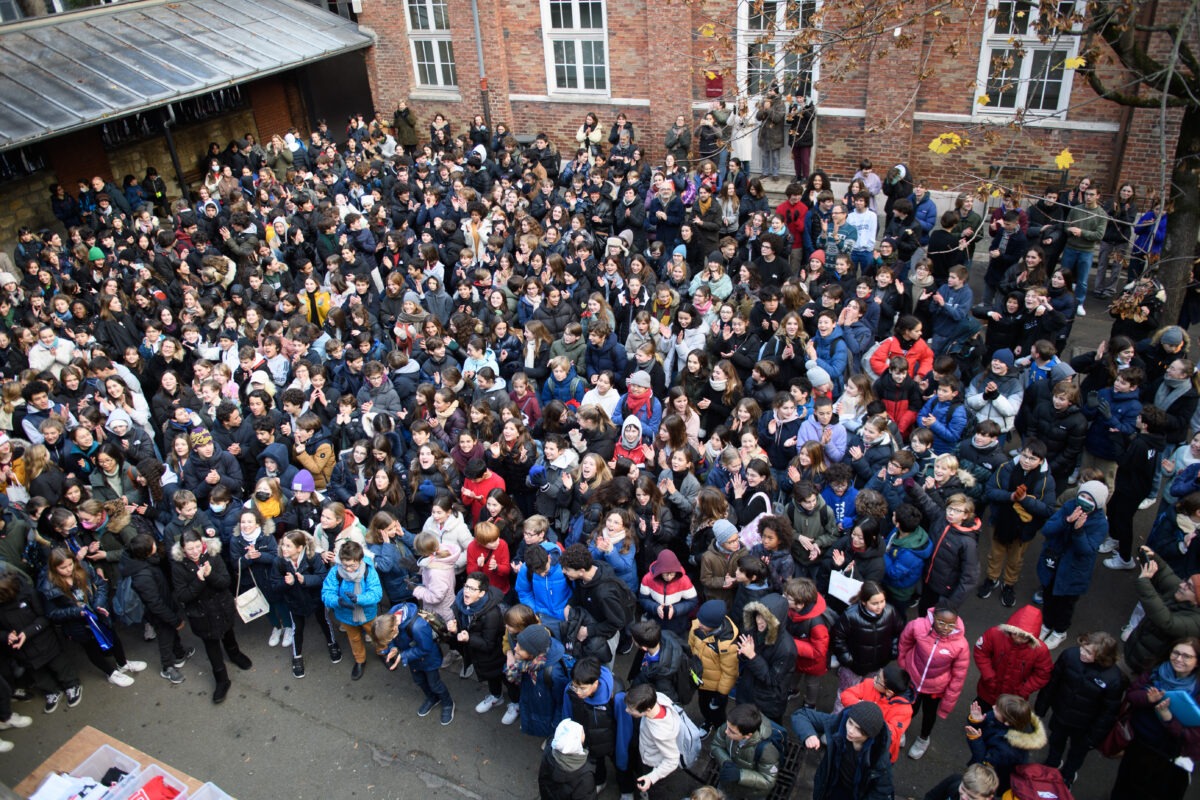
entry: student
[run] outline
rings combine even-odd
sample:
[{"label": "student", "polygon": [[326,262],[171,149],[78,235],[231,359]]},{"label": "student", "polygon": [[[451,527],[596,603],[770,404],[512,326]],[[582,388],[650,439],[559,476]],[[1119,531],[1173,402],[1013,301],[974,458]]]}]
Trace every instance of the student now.
[{"label": "student", "polygon": [[726,724],[718,730],[709,746],[709,751],[717,768],[718,784],[730,797],[745,798],[765,798],[770,794],[777,781],[780,763],[784,755],[771,740],[773,729],[770,721],[753,704],[740,704],[730,711]]},{"label": "student", "polygon": [[[526,549],[525,555],[514,579],[514,585],[520,601],[549,623],[561,622],[566,617],[566,608],[570,601],[572,589],[559,562],[562,551],[556,543],[541,542]],[[531,529],[531,523],[536,529],[539,518],[543,524],[545,519],[536,515],[525,521],[526,537]]]},{"label": "student", "polygon": [[966,640],[964,627],[956,611],[940,605],[922,617],[909,622],[901,635],[898,662],[914,679],[914,690],[918,693],[915,709],[921,712],[922,718],[919,736],[909,749],[908,756],[917,761],[927,753],[932,730],[938,718],[947,718],[956,704],[966,680],[970,661],[969,645]]},{"label": "student", "polygon": [[1000,466],[987,485],[987,498],[993,505],[993,537],[985,579],[977,593],[978,598],[987,599],[1002,580],[1001,604],[1009,609],[1016,604],[1015,585],[1021,574],[1025,552],[1046,521],[1054,512],[1056,504],[1056,488],[1047,463],[1045,445],[1037,439],[1024,439],[1022,450],[1015,459]]},{"label": "student", "polygon": [[624,696],[624,710],[629,716],[639,720],[637,749],[644,772],[636,780],[636,787],[640,792],[648,793],[651,787],[678,769],[681,763],[677,740],[681,722],[670,698],[657,693],[648,683],[631,688]]},{"label": "student", "polygon": [[690,626],[692,614],[699,604],[697,591],[672,550],[664,550],[658,556],[642,578],[639,588],[639,604],[644,614],[677,636],[683,636]]},{"label": "student", "polygon": [[898,760],[902,741],[911,722],[915,697],[910,677],[904,669],[893,662],[856,685],[842,690],[839,696],[840,704],[844,707],[852,707],[857,703],[865,701],[874,703],[880,707],[890,734],[890,759],[893,764]]},{"label": "student", "polygon": [[922,575],[934,549],[933,543],[921,523],[922,519],[920,511],[914,506],[906,502],[896,507],[892,514],[893,527],[884,544],[884,561],[886,573],[883,583],[889,602],[899,609],[906,610],[918,596]]},{"label": "student", "polygon": [[[373,566],[364,560],[364,549],[358,542],[346,541],[340,545],[337,553],[338,565],[329,571],[322,585],[322,600],[326,608],[331,609],[342,630],[348,637],[354,661],[351,674],[352,680],[357,681],[363,676],[366,660],[364,636],[372,635],[371,624],[377,614],[377,605],[382,598],[382,587]],[[380,640],[375,638],[376,646],[382,651]]]},{"label": "student", "polygon": [[532,624],[517,633],[513,647],[507,658],[505,676],[509,683],[519,685],[519,712],[522,733],[542,739],[551,735],[561,715],[563,694],[570,680],[564,659],[565,652],[562,644],[551,637],[549,629],[540,624]]},{"label": "student", "polygon": [[1117,541],[1116,552],[1102,562],[1105,567],[1115,570],[1130,570],[1138,567],[1132,556],[1134,536],[1133,520],[1140,503],[1151,495],[1151,487],[1165,447],[1164,433],[1169,423],[1166,412],[1153,405],[1143,407],[1135,422],[1135,434],[1117,457],[1117,469],[1113,483],[1114,487],[1105,512]]},{"label": "student", "polygon": [[726,704],[738,678],[738,656],[737,645],[740,629],[727,615],[725,604],[719,600],[710,600],[701,605],[689,633],[688,644],[692,654],[700,658],[702,666],[701,682],[698,688],[698,703],[705,729],[711,731],[724,724]]},{"label": "student", "polygon": [[713,543],[702,555],[700,561],[700,581],[707,597],[723,602],[729,608],[736,590],[736,572],[738,559],[749,552],[742,545],[737,528],[726,519],[720,519],[713,526]]},{"label": "student", "polygon": [[337,454],[324,430],[320,419],[315,413],[306,412],[298,418],[293,435],[295,441],[294,454],[297,467],[308,470],[312,476],[317,490],[325,490],[337,461]]},{"label": "student", "polygon": [[[615,697],[622,687],[609,668],[600,664],[595,658],[582,658],[576,662],[571,673],[571,681],[564,692],[563,703],[563,714],[581,726],[588,746],[587,760],[593,767],[597,792],[601,793],[607,782],[607,762],[614,761],[617,735]],[[632,779],[628,785],[632,789]]]},{"label": "student", "polygon": [[813,798],[849,798],[853,800],[869,800],[873,798],[889,798],[893,796],[892,766],[889,756],[889,734],[881,709],[872,702],[859,702],[834,715],[803,708],[791,717],[791,728],[807,750],[820,750],[824,739],[825,752],[813,776]]},{"label": "student", "polygon": [[464,666],[460,676],[469,677],[473,673],[481,683],[486,681],[489,693],[475,708],[476,712],[482,714],[503,703],[501,692],[504,662],[502,638],[504,631],[501,603],[504,594],[497,588],[489,585],[486,574],[473,570],[467,576],[462,588],[455,597],[453,609],[454,618],[446,623],[448,632],[453,638],[452,647],[462,653]]},{"label": "student", "polygon": [[[64,692],[70,709],[82,702],[82,686],[72,659],[63,648],[58,632],[43,614],[42,602],[32,584],[11,571],[0,576],[0,638],[4,643],[7,672],[12,665],[18,665],[25,670],[34,687],[43,693],[45,698],[44,713],[49,714],[57,710]],[[159,572],[155,580],[165,587],[165,583]],[[147,602],[147,614],[151,613]]]},{"label": "student", "polygon": [[459,554],[458,546],[449,541],[439,542],[435,534],[425,531],[416,536],[414,543],[414,550],[417,557],[421,578],[420,584],[413,591],[414,599],[420,603],[424,610],[431,611],[448,623],[453,617],[452,609],[454,601],[455,567]]},{"label": "student", "polygon": [[786,630],[788,603],[780,594],[769,594],[759,601],[748,604],[744,611],[742,632],[738,640],[739,676],[736,686],[736,694],[739,702],[752,702],[768,717],[778,722],[782,722],[786,708],[788,692],[796,665],[796,650],[794,642]]},{"label": "student", "polygon": [[[427,716],[437,704],[441,704],[441,725],[448,725],[453,721],[455,705],[451,695],[440,676],[442,654],[430,625],[420,614],[415,603],[402,603],[390,609],[388,613],[375,618],[373,626],[375,641],[382,643],[381,653],[389,669],[394,670],[402,664],[408,667],[413,680],[426,697],[417,711],[419,717]],[[354,544],[343,545],[343,554]],[[343,555],[343,564],[347,561]]]},{"label": "student", "polygon": [[195,647],[184,648],[178,633],[185,625],[168,587],[166,577],[156,556],[160,557],[154,538],[147,534],[138,534],[128,544],[119,565],[119,576],[131,578],[133,589],[144,605],[144,620],[153,628],[161,662],[160,676],[176,685],[185,681],[180,669],[195,653]]},{"label": "student", "polygon": [[276,561],[273,582],[291,616],[294,630],[292,645],[292,673],[297,679],[305,677],[303,654],[304,632],[307,618],[311,616],[315,619],[323,634],[332,663],[340,663],[342,655],[326,616],[320,597],[324,580],[329,570],[316,551],[316,540],[309,534],[301,530],[291,530],[283,535],[279,542],[279,556]]},{"label": "student", "polygon": [[925,793],[924,800],[992,800],[996,793],[999,783],[994,769],[988,764],[977,763],[969,766],[962,775],[952,774]]},{"label": "student", "polygon": [[563,553],[560,561],[564,575],[572,583],[571,610],[579,609],[583,614],[579,636],[581,642],[594,637],[596,641],[594,656],[607,655],[601,661],[611,663],[615,653],[615,646],[619,635],[632,620],[626,612],[625,597],[632,594],[614,572],[608,563],[594,560],[591,552],[582,542],[568,547]]},{"label": "student", "polygon": [[596,784],[595,764],[584,728],[579,723],[565,718],[556,727],[552,738],[544,751],[538,774],[539,800],[590,800],[603,789],[603,784]]},{"label": "student", "polygon": [[992,707],[1001,694],[1011,694],[1027,699],[1047,684],[1050,678],[1052,666],[1049,650],[1040,638],[1042,612],[1030,604],[1019,609],[1010,616],[1007,622],[988,629],[975,643],[972,654],[981,676],[977,685],[977,703],[986,710]]},{"label": "student", "polygon": [[930,429],[934,437],[933,450],[936,454],[953,453],[968,423],[967,412],[960,398],[961,383],[953,376],[948,376],[938,380],[936,396],[929,399],[918,414],[917,424],[922,428]]},{"label": "student", "polygon": [[1041,720],[1034,714],[1028,701],[1015,695],[1005,694],[999,697],[994,708],[985,714],[977,703],[973,703],[965,730],[971,752],[971,763],[986,763],[996,771],[999,782],[998,791],[1008,791],[1014,767],[1031,762],[1034,752],[1046,746],[1047,738]]}]

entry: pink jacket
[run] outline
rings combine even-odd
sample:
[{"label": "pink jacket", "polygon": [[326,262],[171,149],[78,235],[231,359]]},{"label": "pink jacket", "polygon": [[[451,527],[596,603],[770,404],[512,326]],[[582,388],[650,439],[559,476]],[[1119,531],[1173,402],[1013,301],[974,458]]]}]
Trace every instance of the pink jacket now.
[{"label": "pink jacket", "polygon": [[953,711],[966,680],[970,663],[970,646],[966,638],[961,616],[957,628],[945,637],[939,636],[933,626],[934,609],[930,609],[926,617],[913,620],[905,628],[900,637],[898,662],[911,676],[914,691],[942,699],[938,714],[944,720]]},{"label": "pink jacket", "polygon": [[451,541],[443,541],[439,547],[446,555],[439,557],[436,553],[420,560],[421,585],[416,587],[413,591],[414,596],[424,610],[432,611],[448,623],[453,617],[452,607],[455,597],[455,565],[460,553],[460,548]]}]

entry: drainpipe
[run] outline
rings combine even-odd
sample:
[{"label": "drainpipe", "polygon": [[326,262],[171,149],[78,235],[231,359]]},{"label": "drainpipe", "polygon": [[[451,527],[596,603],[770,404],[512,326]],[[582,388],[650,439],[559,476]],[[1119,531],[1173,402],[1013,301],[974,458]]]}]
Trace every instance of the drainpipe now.
[{"label": "drainpipe", "polygon": [[172,106],[168,104],[166,108],[167,118],[164,122],[163,129],[176,178],[184,199],[190,201],[190,188],[184,178],[183,171],[172,132],[172,127],[177,123]]},{"label": "drainpipe", "polygon": [[481,28],[478,4],[478,0],[471,0],[471,7],[473,19],[475,43],[480,79],[480,87],[482,111],[486,125],[489,131],[493,130],[490,109],[489,90],[488,86],[481,33]]}]

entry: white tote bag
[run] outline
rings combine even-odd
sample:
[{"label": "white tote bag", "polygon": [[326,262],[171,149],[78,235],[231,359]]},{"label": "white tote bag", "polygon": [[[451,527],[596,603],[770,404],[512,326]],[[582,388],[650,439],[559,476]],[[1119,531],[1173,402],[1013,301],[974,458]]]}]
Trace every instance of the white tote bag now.
[{"label": "white tote bag", "polygon": [[269,612],[269,604],[258,586],[252,570],[250,572],[254,586],[243,593],[240,590],[240,586],[242,567],[239,560],[238,571],[238,580],[236,590],[236,607],[239,615],[244,623],[249,623]]},{"label": "white tote bag", "polygon": [[[847,605],[851,605],[857,597],[862,587],[863,582],[840,570],[834,570],[830,575],[828,594],[842,601]],[[848,571],[853,573],[853,564]]]}]

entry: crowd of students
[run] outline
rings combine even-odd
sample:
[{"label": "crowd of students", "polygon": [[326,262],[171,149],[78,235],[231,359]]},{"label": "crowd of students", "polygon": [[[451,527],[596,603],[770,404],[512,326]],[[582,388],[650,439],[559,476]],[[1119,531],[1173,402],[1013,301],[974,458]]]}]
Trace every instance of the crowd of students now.
[{"label": "crowd of students", "polygon": [[[504,125],[490,132],[479,118],[457,136],[439,113],[425,136],[405,103],[390,120],[354,118],[336,138],[327,127],[210,147],[198,200],[170,202],[154,181],[81,182],[78,197],[55,186],[52,206],[67,231],[22,232],[11,272],[0,273],[0,503],[0,636],[0,728],[28,725],[9,700],[41,692],[47,712],[83,701],[71,639],[115,687],[128,686],[148,665],[126,658],[117,617],[158,646],[161,678],[179,684],[194,650],[179,635],[189,625],[211,663],[216,704],[232,687],[228,667],[252,668],[235,635],[242,619],[264,616],[296,679],[306,678],[305,627],[313,618],[333,664],[348,642],[354,681],[372,664],[407,670],[424,698],[416,713],[452,724],[456,706],[443,666],[486,685],[476,710],[546,741],[539,785],[543,798],[592,796],[613,777],[623,798],[652,790],[686,758],[692,701],[725,796],[765,797],[778,781],[788,727],[802,747],[825,750],[814,778],[817,798],[891,798],[893,762],[926,754],[936,722],[956,710],[972,657],[981,672],[965,733],[972,767],[928,795],[984,800],[1022,782],[1073,783],[1089,751],[1128,729],[1114,798],[1183,796],[1200,739],[1171,709],[1200,696],[1195,670],[1200,647],[1200,436],[1190,436],[1199,393],[1186,329],[1160,323],[1161,287],[1133,261],[1109,340],[1068,362],[1059,356],[1084,305],[1091,255],[1107,234],[1096,186],[1080,184],[1055,216],[1027,233],[1055,191],[1027,210],[1012,196],[985,221],[968,195],[940,216],[925,185],[899,164],[880,179],[865,159],[843,199],[818,169],[772,209],[760,181],[720,148],[689,162],[687,147],[648,167],[631,123],[619,117],[605,143],[595,114],[581,124],[575,158],[566,163],[544,133],[523,149]],[[1088,594],[1098,552],[1113,577],[1134,569],[1140,603],[1119,633],[1071,631],[1075,606]],[[962,611],[971,593],[1019,610],[970,646]],[[988,247],[982,303],[971,288],[974,249]],[[1119,249],[1110,242],[1102,288],[1121,283]],[[1135,537],[1135,512],[1159,504],[1149,535]],[[1037,556],[1036,585],[1019,586],[1031,544]],[[730,118],[705,117],[720,142]]]}]

